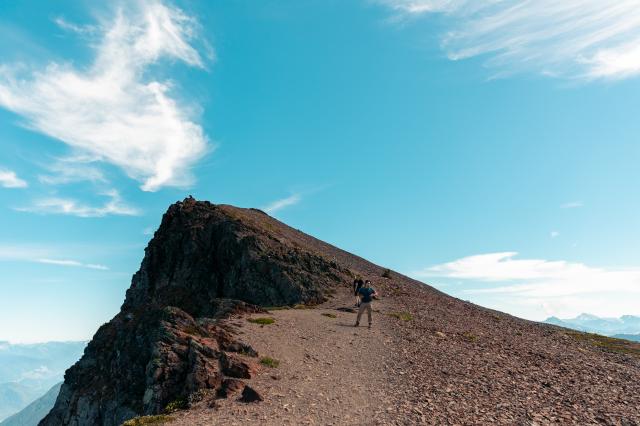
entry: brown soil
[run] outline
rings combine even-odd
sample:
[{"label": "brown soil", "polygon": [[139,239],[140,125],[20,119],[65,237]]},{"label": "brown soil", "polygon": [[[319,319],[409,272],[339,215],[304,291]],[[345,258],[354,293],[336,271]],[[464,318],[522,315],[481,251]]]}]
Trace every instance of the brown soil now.
[{"label": "brown soil", "polygon": [[[366,314],[359,328],[354,327],[355,313],[337,311],[337,307],[353,307],[353,298],[345,295],[314,309],[292,309],[271,311],[269,316],[275,319],[275,324],[262,326],[240,319],[234,321],[240,331],[239,337],[258,351],[260,357],[268,356],[279,361],[278,368],[262,366],[258,376],[247,382],[266,398],[262,403],[244,404],[235,398],[219,399],[216,408],[203,407],[177,414],[175,424],[194,425],[226,424],[239,425],[252,423],[269,425],[302,424],[387,424],[395,415],[395,405],[388,395],[388,385],[393,371],[390,347],[393,343],[390,333],[389,318],[378,312],[374,312],[374,324],[371,330],[367,328]],[[374,309],[385,310],[387,304],[381,300]]]},{"label": "brown soil", "polygon": [[[175,414],[173,423],[180,425],[243,424],[281,425],[286,424],[354,425],[377,424],[523,424],[595,424],[640,425],[640,361],[633,352],[635,345],[627,346],[632,353],[608,352],[607,348],[573,337],[577,333],[520,320],[498,312],[482,311],[472,305],[454,314],[450,306],[434,298],[431,289],[412,286],[402,287],[398,283],[403,277],[396,277],[396,281],[377,278],[377,287],[385,297],[375,303],[374,324],[370,331],[366,326],[354,327],[355,314],[336,310],[341,307],[352,307],[353,300],[346,288],[328,302],[313,309],[271,310],[275,324],[262,326],[248,322],[242,317],[234,319],[240,339],[254,347],[260,355],[280,360],[278,368],[261,367],[257,377],[246,382],[264,396],[264,402],[248,404],[239,402],[237,397],[217,400],[215,409],[202,402],[188,411]],[[337,318],[326,317],[323,313],[335,314]]]}]

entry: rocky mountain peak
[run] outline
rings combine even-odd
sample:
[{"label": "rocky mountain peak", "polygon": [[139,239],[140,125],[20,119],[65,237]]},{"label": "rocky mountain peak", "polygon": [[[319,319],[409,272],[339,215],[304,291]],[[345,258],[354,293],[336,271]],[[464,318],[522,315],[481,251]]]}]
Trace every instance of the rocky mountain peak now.
[{"label": "rocky mountain peak", "polygon": [[255,311],[260,306],[272,306],[320,303],[338,285],[351,278],[349,269],[328,258],[319,248],[321,243],[287,226],[258,210],[216,205],[190,197],[170,206],[147,248],[139,271],[135,274],[120,313],[100,328],[88,346],[82,359],[68,371],[55,406],[41,425],[120,425],[124,420],[138,415],[160,413],[172,402],[184,400],[200,390],[220,390],[226,371],[238,371],[227,364],[236,358],[227,354],[236,351],[251,353],[250,348],[243,348],[217,320],[237,311]]}]

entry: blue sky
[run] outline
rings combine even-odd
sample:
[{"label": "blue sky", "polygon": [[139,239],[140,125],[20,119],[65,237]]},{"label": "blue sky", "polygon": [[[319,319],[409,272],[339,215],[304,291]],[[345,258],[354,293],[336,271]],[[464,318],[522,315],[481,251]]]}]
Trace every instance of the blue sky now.
[{"label": "blue sky", "polygon": [[297,228],[374,261],[423,280],[454,296],[530,319],[572,316],[584,311],[603,316],[640,314],[640,246],[639,142],[640,13],[632,0],[609,5],[593,0],[506,2],[451,0],[416,0],[165,2],[140,0],[99,6],[89,1],[0,2],[0,272],[0,339],[22,342],[85,339],[117,312],[151,235],[167,206],[189,194],[218,203],[261,208]]}]

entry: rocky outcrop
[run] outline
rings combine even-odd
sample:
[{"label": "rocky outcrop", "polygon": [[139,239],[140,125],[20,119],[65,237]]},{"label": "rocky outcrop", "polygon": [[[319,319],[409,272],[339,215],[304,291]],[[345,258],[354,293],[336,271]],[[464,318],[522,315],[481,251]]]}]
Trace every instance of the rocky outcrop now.
[{"label": "rocky outcrop", "polygon": [[345,279],[346,270],[324,257],[277,236],[275,230],[283,225],[262,212],[196,201],[190,198],[171,206],[164,216],[160,227],[146,249],[141,268],[134,276],[123,307],[127,310],[150,304],[179,307],[195,317],[220,315],[220,299],[237,299],[254,305],[271,306],[322,302],[326,296],[326,291]]},{"label": "rocky outcrop", "polygon": [[[237,341],[221,319],[238,312],[257,311],[259,306],[276,306],[302,303],[313,304],[324,301],[335,286],[349,279],[349,271],[310,246],[302,244],[294,231],[260,211],[213,204],[188,198],[171,206],[164,216],[160,227],[147,247],[140,269],[134,276],[120,314],[99,329],[79,362],[68,370],[55,406],[40,424],[44,426],[75,425],[115,426],[135,416],[162,413],[168,408],[183,406],[192,394],[209,389],[224,394],[234,391],[227,382],[223,388],[225,377],[248,378],[255,373],[258,365],[249,358],[257,355],[253,349]],[[253,394],[246,398],[258,400]]]}]

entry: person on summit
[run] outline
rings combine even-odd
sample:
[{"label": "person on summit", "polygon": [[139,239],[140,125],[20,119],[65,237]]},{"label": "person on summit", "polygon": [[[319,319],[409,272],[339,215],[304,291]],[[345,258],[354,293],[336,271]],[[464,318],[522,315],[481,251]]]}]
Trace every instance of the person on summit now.
[{"label": "person on summit", "polygon": [[358,294],[360,297],[360,303],[356,321],[355,328],[359,326],[360,319],[364,310],[367,310],[368,323],[368,327],[371,328],[372,320],[372,309],[371,304],[374,297],[377,296],[377,292],[371,287],[371,282],[368,280],[366,280],[363,287],[358,290]]},{"label": "person on summit", "polygon": [[364,283],[364,282],[360,276],[357,276],[353,283],[353,289],[356,300],[355,306],[358,307],[360,306],[359,290],[363,287]]}]

